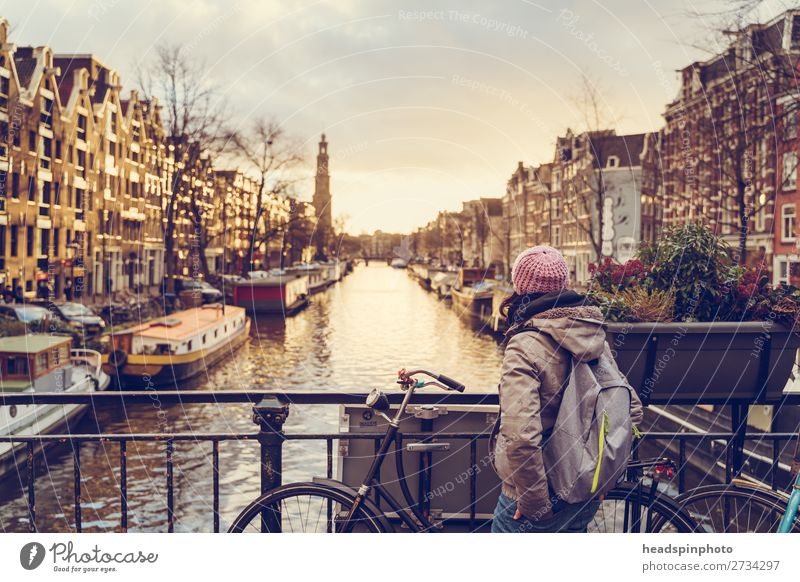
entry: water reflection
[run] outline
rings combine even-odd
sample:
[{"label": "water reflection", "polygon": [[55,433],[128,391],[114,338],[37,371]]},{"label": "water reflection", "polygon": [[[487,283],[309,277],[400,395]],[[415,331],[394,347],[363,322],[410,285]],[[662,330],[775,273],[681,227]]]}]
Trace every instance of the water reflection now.
[{"label": "water reflection", "polygon": [[[311,305],[291,319],[257,316],[252,323],[251,341],[222,363],[180,387],[199,390],[256,389],[364,391],[376,386],[391,389],[396,370],[406,365],[431,368],[463,381],[470,391],[496,391],[501,354],[496,342],[460,319],[434,295],[423,290],[404,271],[373,265],[359,268],[343,282],[314,297]],[[249,405],[166,405],[156,401],[149,405],[128,406],[112,405],[97,409],[77,427],[77,433],[169,432],[255,432]],[[128,522],[130,531],[163,531],[167,530],[165,444],[141,442],[128,444]],[[174,445],[175,531],[212,531],[212,448],[209,442],[193,441]],[[119,527],[120,509],[119,480],[119,446],[115,443],[89,443],[82,445],[82,518],[84,531],[113,531]],[[36,488],[37,523],[42,531],[68,531],[74,526],[72,457],[69,449],[50,452],[40,464]],[[259,490],[257,445],[247,440],[220,444],[220,508],[223,528]],[[285,482],[308,478],[325,473],[324,443],[287,442],[284,458]],[[24,474],[5,481],[0,496],[0,531],[26,531],[28,527],[23,492]],[[307,406],[293,408],[286,425],[287,432],[338,431],[338,407]]]}]

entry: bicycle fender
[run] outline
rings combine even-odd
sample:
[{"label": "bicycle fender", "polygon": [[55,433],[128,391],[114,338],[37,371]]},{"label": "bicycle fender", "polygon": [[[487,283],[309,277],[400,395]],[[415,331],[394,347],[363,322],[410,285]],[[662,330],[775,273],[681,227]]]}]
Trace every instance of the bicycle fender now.
[{"label": "bicycle fender", "polygon": [[[339,481],[332,479],[317,477],[313,477],[312,482],[347,494],[355,498],[358,494],[356,489]],[[381,509],[379,509],[375,503],[367,497],[363,497],[363,503],[367,510],[375,516],[385,531],[389,532],[393,532],[394,528],[386,517]]]}]

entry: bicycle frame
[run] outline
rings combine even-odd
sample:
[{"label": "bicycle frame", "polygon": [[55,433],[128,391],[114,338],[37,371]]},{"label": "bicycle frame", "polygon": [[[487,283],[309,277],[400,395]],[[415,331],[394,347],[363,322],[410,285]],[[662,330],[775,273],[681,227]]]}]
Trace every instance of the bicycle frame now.
[{"label": "bicycle frame", "polygon": [[[379,473],[380,469],[399,433],[399,426],[416,388],[433,385],[448,389],[437,382],[417,383],[404,384],[406,392],[403,400],[394,416],[390,417],[382,412],[378,411],[389,423],[386,434],[374,458],[351,506],[342,522],[342,531],[349,532],[354,525],[353,519],[368,495],[373,490],[385,499],[389,506],[409,529],[415,532],[432,531],[436,526],[411,503],[407,509],[398,502],[376,477]],[[424,370],[417,370],[407,373],[409,377],[420,372],[433,377],[438,376]],[[404,481],[404,475],[399,475],[400,479]],[[403,455],[401,450],[398,454]]]},{"label": "bicycle frame", "polygon": [[795,474],[795,478],[790,496],[788,501],[786,510],[779,526],[778,533],[790,533],[793,527],[800,505],[800,434],[795,449],[792,470]]}]

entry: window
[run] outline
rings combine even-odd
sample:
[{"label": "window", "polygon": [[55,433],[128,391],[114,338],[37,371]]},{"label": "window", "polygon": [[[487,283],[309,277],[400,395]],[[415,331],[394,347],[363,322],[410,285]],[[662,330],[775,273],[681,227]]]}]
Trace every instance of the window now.
[{"label": "window", "polygon": [[82,150],[78,149],[77,152],[77,168],[81,176],[85,178],[86,176],[86,152]]},{"label": "window", "polygon": [[552,218],[557,219],[561,219],[561,202],[560,198],[553,198],[551,203],[552,205]]},{"label": "window", "polygon": [[28,180],[28,184],[27,201],[36,201],[36,178],[33,176],[29,176]]},{"label": "window", "polygon": [[41,372],[47,370],[48,366],[48,360],[47,353],[43,352],[36,355],[36,366],[37,372]]},{"label": "window", "polygon": [[562,243],[561,236],[561,227],[557,225],[553,227],[553,239],[552,243],[555,248],[560,248]]},{"label": "window", "polygon": [[9,83],[9,78],[5,77],[0,77],[0,108],[4,109],[8,109]]},{"label": "window", "polygon": [[85,141],[86,135],[87,117],[84,115],[79,115],[78,118],[76,130],[77,138]]},{"label": "window", "polygon": [[52,149],[52,139],[44,137],[42,139],[42,149],[40,159],[40,164],[41,168],[45,169],[49,169],[51,167]]},{"label": "window", "polygon": [[552,187],[554,191],[559,191],[561,188],[561,174],[558,170],[553,173],[552,182]]},{"label": "window", "polygon": [[619,166],[619,158],[616,156],[612,155],[608,157],[606,165],[607,168],[615,168]]},{"label": "window", "polygon": [[756,212],[755,217],[755,230],[760,233],[765,231],[766,226],[766,205],[762,204],[758,211]]},{"label": "window", "polygon": [[60,228],[55,228],[53,231],[53,253],[52,253],[54,257],[58,257],[60,253],[60,247],[59,243],[60,237]]},{"label": "window", "polygon": [[29,258],[33,256],[34,248],[34,229],[31,225],[26,228],[26,254]]},{"label": "window", "polygon": [[788,112],[784,118],[783,133],[783,140],[791,140],[797,138],[797,125],[798,121],[797,116],[797,110],[793,110]]},{"label": "window", "polygon": [[34,131],[29,131],[28,142],[28,148],[30,152],[35,152],[37,151],[36,140],[36,132]]},{"label": "window", "polygon": [[792,191],[796,189],[797,179],[797,168],[798,160],[797,153],[793,151],[788,151],[783,154],[782,167],[782,190],[788,191]]},{"label": "window", "polygon": [[50,246],[50,229],[39,229],[39,242],[38,255],[43,258],[49,256]]},{"label": "window", "polygon": [[791,242],[795,240],[796,209],[794,204],[784,204],[781,209],[782,228],[781,233],[781,238],[782,242]]},{"label": "window", "polygon": [[11,256],[16,257],[18,256],[18,225],[12,225],[10,231],[10,252]]},{"label": "window", "polygon": [[41,102],[41,111],[40,120],[43,125],[47,127],[51,127],[53,118],[52,119],[52,114],[54,102],[53,99],[43,98]]},{"label": "window", "polygon": [[28,375],[28,362],[27,358],[21,357],[9,357],[7,363],[7,371],[9,375]]},{"label": "window", "polygon": [[12,174],[12,183],[11,194],[13,199],[19,199],[20,177],[19,173],[16,172]]},{"label": "window", "polygon": [[788,261],[784,260],[777,261],[778,265],[775,275],[776,280],[775,283],[781,283],[788,284],[789,280],[789,265]]}]

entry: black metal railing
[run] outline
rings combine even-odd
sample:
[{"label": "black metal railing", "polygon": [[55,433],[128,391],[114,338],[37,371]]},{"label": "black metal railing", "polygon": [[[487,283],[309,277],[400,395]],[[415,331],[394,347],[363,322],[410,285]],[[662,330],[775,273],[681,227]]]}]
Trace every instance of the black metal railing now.
[{"label": "black metal railing", "polygon": [[[260,477],[262,494],[282,483],[283,442],[288,441],[324,441],[326,445],[326,478],[333,478],[334,441],[361,439],[381,442],[384,432],[286,433],[283,428],[291,406],[320,405],[363,404],[367,394],[311,391],[278,392],[253,390],[204,392],[196,391],[145,391],[134,392],[107,392],[91,394],[45,393],[0,394],[0,405],[48,404],[53,405],[73,404],[94,405],[122,404],[126,406],[159,402],[163,404],[253,404],[253,422],[259,427],[258,432],[246,433],[167,433],[0,435],[0,443],[10,442],[21,448],[20,455],[24,453],[26,501],[30,531],[36,531],[36,486],[35,453],[45,445],[58,443],[71,445],[74,474],[73,499],[75,532],[82,532],[81,499],[82,486],[81,445],[91,442],[117,443],[119,455],[120,532],[128,532],[127,456],[128,442],[159,442],[164,444],[164,462],[166,470],[166,523],[168,532],[173,532],[175,523],[174,488],[174,447],[178,442],[208,443],[212,453],[212,482],[211,487],[213,532],[220,532],[220,486],[219,453],[220,443],[231,441],[252,441],[260,447]],[[725,447],[724,463],[727,479],[738,474],[737,455],[730,453],[736,442],[749,441],[771,444],[772,453],[767,474],[769,485],[774,489],[781,487],[778,478],[781,453],[798,438],[796,433],[763,433],[742,435],[741,431],[700,433],[692,432],[645,432],[634,448],[634,456],[645,443],[656,441],[676,449],[678,472],[678,491],[686,489],[685,472],[690,454],[686,446],[693,443],[695,451],[701,443],[714,442]],[[415,395],[414,404],[498,405],[498,394],[422,393]],[[444,439],[468,441],[470,464],[476,466],[478,442],[489,438],[489,432],[404,432],[401,439]],[[477,471],[470,471],[470,523],[475,521]],[[400,404],[403,394],[387,394],[391,404]]]}]

